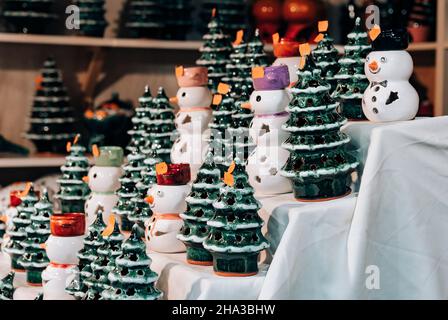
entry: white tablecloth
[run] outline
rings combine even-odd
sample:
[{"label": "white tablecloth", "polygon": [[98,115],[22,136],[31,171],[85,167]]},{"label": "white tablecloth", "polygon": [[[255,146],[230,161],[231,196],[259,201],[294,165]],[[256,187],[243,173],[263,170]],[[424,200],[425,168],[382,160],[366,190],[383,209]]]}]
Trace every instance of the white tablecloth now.
[{"label": "white tablecloth", "polygon": [[[444,299],[448,297],[448,168],[448,117],[421,119],[416,121],[378,125],[367,123],[352,123],[345,129],[352,137],[354,146],[360,154],[365,167],[357,201],[353,198],[292,208],[278,223],[279,217],[272,218],[276,225],[287,225],[260,295],[261,299],[427,299]],[[380,287],[365,285],[373,282]]]}]

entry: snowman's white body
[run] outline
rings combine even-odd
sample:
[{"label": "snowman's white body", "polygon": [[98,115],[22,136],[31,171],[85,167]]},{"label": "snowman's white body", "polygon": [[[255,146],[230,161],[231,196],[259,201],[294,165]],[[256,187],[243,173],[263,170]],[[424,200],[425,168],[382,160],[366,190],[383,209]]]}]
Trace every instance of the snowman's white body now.
[{"label": "snowman's white body", "polygon": [[50,235],[46,243],[46,253],[51,263],[42,273],[43,286],[44,300],[74,300],[74,298],[65,292],[65,289],[76,276],[78,270],[77,266],[78,262],[77,254],[83,247],[84,236],[70,237],[59,237]]},{"label": "snowman's white body", "polygon": [[186,251],[185,245],[176,238],[183,225],[183,221],[180,216],[186,209],[186,204],[185,200],[187,196],[191,191],[191,185],[173,186],[167,186],[155,185],[148,191],[148,195],[153,197],[154,201],[151,207],[154,214],[154,220],[147,225],[146,232],[146,238],[150,250],[161,253],[180,253]]},{"label": "snowman's white body", "polygon": [[205,132],[212,118],[212,112],[210,108],[212,100],[212,95],[210,91],[207,87],[190,87],[188,88],[180,88],[177,94],[177,98],[180,109],[176,117],[175,123],[180,136],[173,146],[171,154],[171,161],[176,164],[189,163],[191,168],[192,178],[195,179],[197,173],[205,158],[206,153],[208,149],[208,145]]},{"label": "snowman's white body", "polygon": [[285,90],[272,90],[268,91],[254,91],[251,96],[250,103],[255,115],[254,119],[251,125],[250,133],[252,140],[256,143],[257,147],[248,158],[247,170],[249,175],[249,181],[258,195],[271,195],[287,193],[292,191],[291,182],[286,178],[280,175],[280,171],[287,161],[289,157],[289,152],[281,147],[281,144],[286,141],[289,135],[282,129],[282,125],[288,121],[289,115],[285,110],[290,101],[288,94]]},{"label": "snowman's white body", "polygon": [[96,214],[98,207],[102,207],[104,209],[103,214],[103,221],[107,224],[113,208],[115,207],[118,202],[119,198],[115,193],[120,187],[119,179],[122,174],[122,169],[117,167],[101,167],[95,166],[90,169],[88,176],[89,178],[89,186],[92,192],[85,205],[85,211],[87,218],[87,226],[93,224],[96,219]]},{"label": "snowman's white body", "polygon": [[290,79],[290,83],[294,83],[298,81],[297,69],[298,71],[300,64],[300,57],[284,57],[282,58],[277,58],[273,64],[273,66],[277,66],[286,65],[288,68]]},{"label": "snowman's white body", "polygon": [[405,121],[414,119],[418,113],[419,105],[419,97],[416,91],[409,81],[413,71],[413,63],[412,58],[408,52],[403,51],[375,51],[370,53],[366,60],[365,67],[365,72],[370,83],[369,87],[365,91],[362,103],[364,113],[370,121],[377,122]]}]

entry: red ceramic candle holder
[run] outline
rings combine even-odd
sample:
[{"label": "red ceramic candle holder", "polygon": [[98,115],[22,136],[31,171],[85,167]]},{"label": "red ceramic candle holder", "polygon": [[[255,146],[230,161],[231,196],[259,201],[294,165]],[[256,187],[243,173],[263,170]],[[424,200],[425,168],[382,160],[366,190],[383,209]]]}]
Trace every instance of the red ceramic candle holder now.
[{"label": "red ceramic candle holder", "polygon": [[60,237],[73,237],[82,236],[85,234],[86,226],[86,219],[84,214],[80,213],[72,213],[70,214],[59,214],[51,216],[50,227],[52,235]]}]

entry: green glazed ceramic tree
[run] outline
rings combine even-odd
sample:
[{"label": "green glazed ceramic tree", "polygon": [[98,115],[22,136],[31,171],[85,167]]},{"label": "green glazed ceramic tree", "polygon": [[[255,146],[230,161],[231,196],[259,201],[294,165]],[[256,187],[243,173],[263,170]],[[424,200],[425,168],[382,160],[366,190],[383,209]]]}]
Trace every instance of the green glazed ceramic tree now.
[{"label": "green glazed ceramic tree", "polygon": [[205,42],[200,50],[202,56],[196,61],[197,65],[208,67],[209,73],[209,88],[215,93],[219,84],[226,75],[226,66],[230,61],[230,54],[232,49],[230,37],[222,31],[222,24],[217,14],[214,14],[208,26],[208,33],[204,35],[203,39]]},{"label": "green glazed ceramic tree", "polygon": [[15,289],[13,285],[14,280],[15,276],[15,272],[10,272],[6,277],[1,280],[0,281],[0,301],[6,301],[13,300],[14,293]]},{"label": "green glazed ceramic tree", "polygon": [[339,60],[340,70],[335,76],[337,83],[337,87],[332,96],[341,102],[342,111],[345,117],[354,120],[365,120],[366,118],[362,110],[362,101],[363,95],[369,83],[364,71],[364,66],[365,60],[371,49],[371,46],[368,41],[368,35],[361,25],[361,19],[357,18],[353,32],[348,35],[348,42],[345,48],[345,56]]},{"label": "green glazed ceramic tree", "polygon": [[326,79],[332,87],[332,91],[336,90],[337,82],[335,77],[339,70],[340,66],[338,62],[339,58],[339,54],[337,50],[334,45],[334,41],[327,31],[322,33],[324,38],[318,43],[316,49],[312,53],[313,57],[318,68],[321,69],[321,73],[322,77]]},{"label": "green glazed ceramic tree", "polygon": [[78,144],[74,144],[70,149],[70,153],[66,158],[65,165],[61,167],[62,177],[58,181],[60,186],[60,190],[56,196],[56,198],[60,200],[62,213],[80,213],[84,212],[84,205],[90,194],[90,190],[87,183],[83,182],[83,178],[88,175],[89,167],[89,162],[87,157],[85,156],[86,148]]},{"label": "green glazed ceramic tree", "polygon": [[97,251],[98,255],[97,259],[93,262],[91,264],[92,275],[84,281],[88,288],[86,293],[85,300],[99,300],[103,291],[110,288],[110,282],[108,279],[108,274],[115,269],[115,259],[123,253],[121,247],[125,237],[121,234],[118,223],[115,223],[113,231],[109,236],[104,236],[104,243]]},{"label": "green glazed ceramic tree", "polygon": [[233,50],[230,56],[230,61],[226,67],[226,76],[221,80],[225,83],[229,84],[232,88],[231,94],[233,98],[238,98],[242,91],[241,87],[244,82],[243,81],[245,77],[241,77],[242,74],[245,74],[250,77],[251,73],[250,67],[246,62],[247,43],[243,39],[238,43],[233,45]]},{"label": "green glazed ceramic tree", "polygon": [[25,240],[21,243],[24,248],[24,253],[18,261],[26,271],[26,276],[28,284],[36,286],[42,285],[42,279],[41,275],[50,262],[47,256],[46,250],[40,246],[45,243],[50,235],[50,218],[53,213],[53,205],[49,200],[48,193],[45,192],[39,202],[34,206],[35,210],[30,219],[31,223],[25,230],[27,235]]},{"label": "green glazed ceramic tree", "polygon": [[262,205],[254,198],[254,189],[249,185],[247,172],[241,164],[239,159],[236,159],[227,172],[224,179],[226,186],[221,189],[219,197],[214,203],[215,215],[207,224],[211,229],[209,236],[204,243],[204,248],[208,250],[213,256],[215,273],[222,276],[251,276],[258,273],[258,261],[259,253],[269,247],[269,243],[264,237],[261,231],[263,224],[263,220],[257,215]]},{"label": "green glazed ceramic tree", "polygon": [[74,4],[78,6],[80,10],[80,28],[79,33],[86,36],[103,37],[105,29],[108,24],[105,19],[105,0],[75,0]]},{"label": "green glazed ceramic tree", "polygon": [[85,280],[91,277],[93,272],[91,266],[92,263],[97,260],[98,253],[98,249],[104,245],[105,241],[102,234],[106,226],[103,220],[103,208],[99,207],[96,215],[96,219],[93,224],[89,226],[87,235],[84,240],[84,247],[79,251],[77,256],[79,260],[78,266],[79,274],[79,279],[75,279],[66,287],[66,292],[71,295],[77,300],[81,300],[85,299],[88,288]]},{"label": "green glazed ceramic tree", "polygon": [[155,168],[158,163],[162,163],[164,161],[158,157],[156,150],[151,149],[145,152],[146,159],[144,161],[144,169],[141,173],[142,178],[138,185],[138,189],[146,189],[147,192],[157,181],[156,174],[156,168]]},{"label": "green glazed ceramic tree", "polygon": [[207,223],[214,215],[215,210],[212,203],[218,199],[220,188],[223,186],[221,178],[221,171],[216,165],[213,160],[213,154],[209,153],[206,158],[205,162],[199,170],[196,181],[193,184],[192,191],[186,199],[187,209],[181,216],[184,221],[184,226],[177,237],[187,246],[187,260],[190,264],[199,265],[212,265],[213,259],[210,253],[203,248],[203,243],[209,234],[209,228]]},{"label": "green glazed ceramic tree", "polygon": [[158,95],[154,98],[150,113],[149,119],[146,123],[147,130],[146,131],[146,136],[148,141],[146,147],[141,150],[144,155],[151,153],[151,150],[155,150],[157,154],[157,157],[168,163],[170,162],[171,149],[175,140],[176,132],[176,126],[174,122],[175,118],[174,109],[170,104],[169,100],[165,92],[164,88],[160,87],[158,93]]},{"label": "green glazed ceramic tree", "polygon": [[27,236],[26,228],[31,225],[31,217],[35,212],[34,206],[39,200],[34,190],[33,184],[31,185],[27,194],[27,195],[22,198],[22,203],[17,208],[18,214],[12,220],[12,226],[8,233],[10,238],[5,247],[4,251],[11,256],[11,267],[13,270],[26,271],[20,263],[19,265],[19,260],[25,252],[25,247],[23,246],[28,244],[23,242],[25,241]]},{"label": "green glazed ceramic tree", "polygon": [[235,101],[231,96],[229,92],[226,95],[222,96],[222,100],[220,104],[214,106],[213,113],[213,119],[209,126],[211,130],[211,141],[210,146],[213,151],[215,163],[219,166],[222,171],[232,162],[232,153],[233,149],[230,147],[232,142],[229,130],[232,124],[232,117],[235,112]]},{"label": "green glazed ceramic tree", "polygon": [[120,179],[121,186],[117,193],[119,197],[119,201],[112,211],[115,214],[121,219],[121,229],[123,232],[127,232],[131,230],[133,224],[128,219],[134,209],[134,204],[131,200],[137,197],[139,193],[136,187],[141,180],[141,173],[145,168],[144,164],[145,156],[135,152],[127,156],[128,164],[123,167],[124,174]]},{"label": "green glazed ceramic tree", "polygon": [[124,242],[122,246],[122,254],[115,259],[116,267],[109,273],[108,278],[111,284],[110,289],[104,290],[101,297],[105,300],[156,300],[161,298],[162,294],[155,286],[158,276],[150,267],[152,260],[146,255],[146,245],[139,235],[139,228],[136,224],[132,229],[129,239]]},{"label": "green glazed ceramic tree", "polygon": [[142,152],[146,145],[147,141],[146,137],[147,135],[147,123],[150,119],[150,113],[153,106],[153,98],[149,86],[146,86],[143,96],[139,98],[139,106],[136,110],[135,116],[132,118],[133,128],[128,133],[131,137],[131,141],[126,149],[129,153],[136,152]]},{"label": "green glazed ceramic tree", "polygon": [[320,71],[315,64],[311,56],[307,56],[304,68],[298,71],[299,80],[291,90],[293,98],[286,110],[290,113],[290,118],[282,128],[292,135],[282,146],[291,153],[286,165],[282,171],[282,175],[292,180],[295,197],[302,200],[319,200],[344,196],[349,192],[350,176],[358,165],[356,159],[346,151],[346,146],[351,139],[339,129],[347,122],[346,118],[337,112],[339,104],[330,97],[331,85],[321,77]]}]

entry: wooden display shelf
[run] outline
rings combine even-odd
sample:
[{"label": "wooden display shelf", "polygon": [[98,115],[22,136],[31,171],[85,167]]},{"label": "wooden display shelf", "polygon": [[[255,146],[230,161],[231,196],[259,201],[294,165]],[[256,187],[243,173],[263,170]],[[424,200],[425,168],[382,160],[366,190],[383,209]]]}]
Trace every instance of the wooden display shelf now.
[{"label": "wooden display shelf", "polygon": [[[56,168],[64,165],[66,160],[64,156],[35,156],[28,157],[20,157],[0,158],[0,169],[25,168]],[[93,162],[91,158],[89,158],[89,162]]]}]

